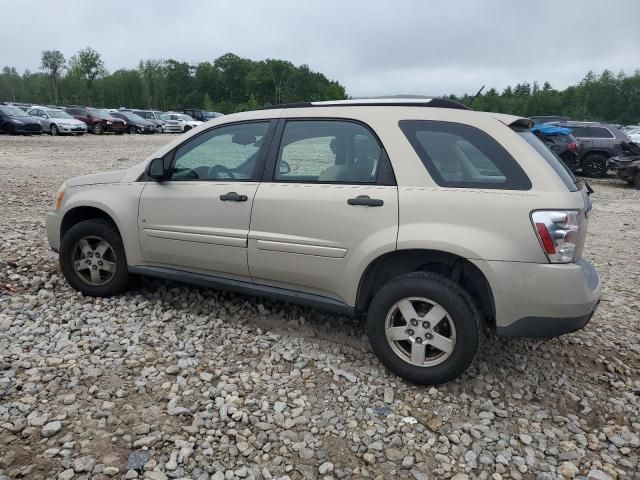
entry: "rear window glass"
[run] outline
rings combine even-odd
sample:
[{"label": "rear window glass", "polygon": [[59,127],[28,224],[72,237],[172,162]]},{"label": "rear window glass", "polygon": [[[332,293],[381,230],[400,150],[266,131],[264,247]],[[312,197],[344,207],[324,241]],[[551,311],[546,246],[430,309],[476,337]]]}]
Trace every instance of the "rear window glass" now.
[{"label": "rear window glass", "polygon": [[573,174],[557,155],[534,134],[528,131],[524,131],[522,132],[518,132],[544,159],[554,170],[561,179],[570,192],[579,190],[578,182]]},{"label": "rear window glass", "polygon": [[531,182],[519,165],[503,147],[483,131],[471,126],[455,123],[420,120],[399,121],[400,128],[406,136],[434,181],[442,187],[463,188],[526,190],[531,189]]}]

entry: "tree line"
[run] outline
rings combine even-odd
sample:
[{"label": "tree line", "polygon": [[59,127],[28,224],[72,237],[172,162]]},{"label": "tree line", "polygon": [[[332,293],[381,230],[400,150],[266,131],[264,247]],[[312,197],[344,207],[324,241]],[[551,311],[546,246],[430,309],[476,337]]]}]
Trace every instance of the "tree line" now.
[{"label": "tree line", "polygon": [[288,61],[276,59],[256,61],[228,53],[217,58],[212,62],[202,62],[194,65],[176,60],[141,60],[135,69],[119,69],[111,73],[106,70],[101,55],[88,46],[67,59],[59,50],[42,51],[40,71],[18,73],[14,67],[5,66],[0,74],[0,100],[41,104],[66,105],[72,104],[109,107],[150,108],[164,110],[176,110],[186,108],[200,108],[227,113],[280,103],[347,98],[344,86],[320,73],[313,71],[306,65],[297,66]]},{"label": "tree line", "polygon": [[[43,104],[66,105],[73,104],[116,107],[147,108],[170,110],[189,108],[200,108],[228,113],[281,103],[348,98],[344,86],[305,65],[297,66],[286,60],[272,59],[257,61],[227,53],[210,62],[206,61],[193,65],[173,59],[163,60],[156,59],[140,61],[137,68],[107,72],[100,54],[88,46],[67,59],[59,50],[42,51],[40,71],[34,72],[27,70],[20,75],[14,67],[5,66],[0,74],[0,100]],[[473,100],[473,110],[491,111],[525,116],[540,115],[562,115],[573,119],[606,121],[627,124],[640,123],[640,69],[629,75],[622,72],[616,75],[606,69],[600,75],[590,72],[579,82],[562,90],[554,89],[549,82],[520,83],[501,90],[490,88]],[[462,96],[448,96],[469,105],[474,95],[467,94]]]},{"label": "tree line", "polygon": [[[499,112],[528,117],[536,115],[555,115],[566,116],[571,119],[613,122],[623,124],[640,124],[640,70],[636,70],[631,76],[621,72],[616,75],[605,69],[599,76],[590,71],[581,81],[562,90],[555,90],[548,81],[541,85],[537,82],[529,83],[520,83],[513,87],[509,86],[499,93],[495,88],[491,88],[476,98],[472,104],[474,110]],[[473,94],[460,97],[451,94],[449,97],[468,105],[473,100]]]}]

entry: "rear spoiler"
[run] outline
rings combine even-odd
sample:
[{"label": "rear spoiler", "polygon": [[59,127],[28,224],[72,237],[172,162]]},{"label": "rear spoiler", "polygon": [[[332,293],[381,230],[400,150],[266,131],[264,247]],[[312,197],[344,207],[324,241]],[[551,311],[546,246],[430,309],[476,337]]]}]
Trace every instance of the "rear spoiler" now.
[{"label": "rear spoiler", "polygon": [[524,129],[528,130],[534,126],[535,122],[527,118],[518,118],[518,119],[510,123],[508,126],[516,130]]}]

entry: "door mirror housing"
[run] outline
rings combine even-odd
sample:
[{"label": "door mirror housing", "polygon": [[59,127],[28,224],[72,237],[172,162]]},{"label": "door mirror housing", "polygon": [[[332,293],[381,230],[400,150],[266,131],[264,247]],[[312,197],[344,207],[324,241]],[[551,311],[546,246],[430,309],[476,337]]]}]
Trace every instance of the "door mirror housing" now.
[{"label": "door mirror housing", "polygon": [[150,178],[156,181],[161,182],[165,180],[167,175],[167,171],[164,167],[164,162],[163,158],[153,158],[149,164],[147,173]]},{"label": "door mirror housing", "polygon": [[281,160],[280,164],[279,165],[279,174],[287,174],[291,172],[291,168],[287,161]]}]

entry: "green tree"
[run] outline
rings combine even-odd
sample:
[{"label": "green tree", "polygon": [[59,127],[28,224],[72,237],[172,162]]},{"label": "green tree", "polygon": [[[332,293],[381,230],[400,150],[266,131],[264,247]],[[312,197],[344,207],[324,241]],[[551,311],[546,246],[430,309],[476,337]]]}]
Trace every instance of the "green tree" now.
[{"label": "green tree", "polygon": [[87,47],[84,49],[80,50],[69,59],[69,69],[72,75],[82,78],[86,81],[87,93],[90,103],[92,100],[92,87],[96,78],[107,73],[101,55],[91,47]]},{"label": "green tree", "polygon": [[51,89],[51,99],[53,103],[58,103],[58,86],[60,75],[64,68],[65,68],[66,62],[64,55],[58,50],[44,50],[41,54],[41,68],[46,71],[50,81]]}]

